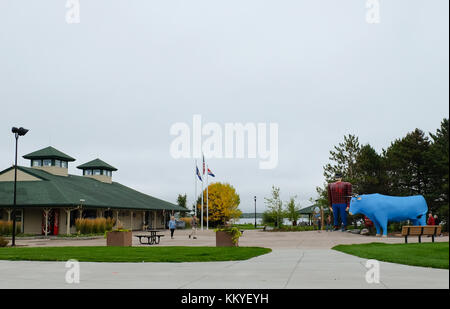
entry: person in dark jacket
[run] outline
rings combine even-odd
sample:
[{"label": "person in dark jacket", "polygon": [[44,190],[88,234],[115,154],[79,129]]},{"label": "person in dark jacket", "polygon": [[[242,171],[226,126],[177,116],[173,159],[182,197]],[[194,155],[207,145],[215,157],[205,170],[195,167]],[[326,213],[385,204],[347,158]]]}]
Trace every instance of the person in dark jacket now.
[{"label": "person in dark jacket", "polygon": [[434,217],[435,225],[439,225],[440,224],[440,220],[439,220],[437,215],[434,215]]}]

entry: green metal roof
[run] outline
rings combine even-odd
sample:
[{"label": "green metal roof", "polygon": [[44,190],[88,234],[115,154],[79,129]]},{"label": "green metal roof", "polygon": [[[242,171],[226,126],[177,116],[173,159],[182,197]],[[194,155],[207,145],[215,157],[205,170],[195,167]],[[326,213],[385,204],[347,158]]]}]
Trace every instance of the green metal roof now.
[{"label": "green metal roof", "polygon": [[97,158],[91,161],[76,167],[79,169],[101,169],[113,171],[117,171],[117,168],[116,168]]},{"label": "green metal roof", "polygon": [[50,146],[45,148],[44,148],[34,152],[28,154],[23,156],[23,158],[28,159],[57,159],[67,161],[71,161],[69,162],[75,161],[75,159],[68,155]]},{"label": "green metal roof", "polygon": [[[116,182],[109,184],[87,177],[73,175],[63,176],[59,176],[51,174],[42,170],[19,166],[18,169],[43,180],[39,181],[21,181],[17,183],[17,207],[72,207],[80,205],[80,199],[84,199],[83,207],[102,208],[110,208],[144,210],[162,210],[187,211],[187,209],[160,199],[145,194],[125,186]],[[11,207],[13,203],[13,181],[0,182],[0,207]],[[0,172],[1,174],[12,169],[12,167]]]}]

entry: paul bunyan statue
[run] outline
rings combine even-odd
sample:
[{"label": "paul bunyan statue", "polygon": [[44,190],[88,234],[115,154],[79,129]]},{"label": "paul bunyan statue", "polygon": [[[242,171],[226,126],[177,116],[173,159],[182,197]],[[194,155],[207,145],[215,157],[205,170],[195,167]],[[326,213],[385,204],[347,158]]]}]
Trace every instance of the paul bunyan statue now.
[{"label": "paul bunyan statue", "polygon": [[341,227],[342,231],[346,231],[347,221],[347,212],[350,206],[350,201],[352,193],[352,183],[342,181],[342,174],[336,172],[335,178],[336,182],[328,184],[328,192],[329,210],[333,213],[334,223],[334,230],[338,230],[338,226],[342,223]]}]

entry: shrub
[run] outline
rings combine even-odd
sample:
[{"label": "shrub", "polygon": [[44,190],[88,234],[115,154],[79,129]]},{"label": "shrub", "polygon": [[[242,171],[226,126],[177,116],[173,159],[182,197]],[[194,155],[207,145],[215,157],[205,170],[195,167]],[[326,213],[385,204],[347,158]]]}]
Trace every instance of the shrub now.
[{"label": "shrub", "polygon": [[97,218],[93,219],[76,219],[75,224],[78,234],[98,234],[103,233],[107,231],[111,231],[113,227],[115,224],[116,220],[111,218]]},{"label": "shrub", "polygon": [[310,231],[317,230],[317,227],[312,225],[313,226],[298,226],[300,225],[294,226],[288,226],[284,225],[281,228],[277,228],[270,231]]},{"label": "shrub", "polygon": [[392,222],[388,224],[388,231],[389,233],[400,232],[402,230],[402,226],[405,225],[407,225],[407,222]]},{"label": "shrub", "polygon": [[192,218],[188,217],[183,217],[178,220],[180,220],[184,222],[185,222],[185,228],[188,229],[186,228],[191,228],[191,222]]},{"label": "shrub", "polygon": [[8,245],[9,241],[5,240],[4,238],[0,236],[0,247],[6,247]]},{"label": "shrub", "polygon": [[[12,233],[13,221],[1,221],[0,219],[0,235],[12,235]],[[20,233],[21,233],[21,224],[20,222],[16,222],[16,235]]]},{"label": "shrub", "polygon": [[108,217],[105,222],[105,230],[107,231],[111,231],[116,223],[116,219]]}]

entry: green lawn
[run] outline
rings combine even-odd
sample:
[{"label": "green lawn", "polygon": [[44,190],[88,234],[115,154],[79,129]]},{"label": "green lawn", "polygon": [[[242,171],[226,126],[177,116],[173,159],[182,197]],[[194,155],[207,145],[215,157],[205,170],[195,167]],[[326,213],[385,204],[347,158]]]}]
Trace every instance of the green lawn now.
[{"label": "green lawn", "polygon": [[100,247],[14,247],[0,248],[0,260],[18,260],[41,261],[66,261],[70,259],[74,259],[85,262],[200,262],[223,261],[246,260],[264,254],[271,252],[271,249],[258,247],[109,247],[104,246]]},{"label": "green lawn", "polygon": [[449,269],[449,243],[446,242],[434,243],[421,243],[399,244],[372,243],[366,244],[344,245],[339,245],[332,248],[332,249],[357,256],[362,258],[373,259],[382,261],[417,266]]}]

